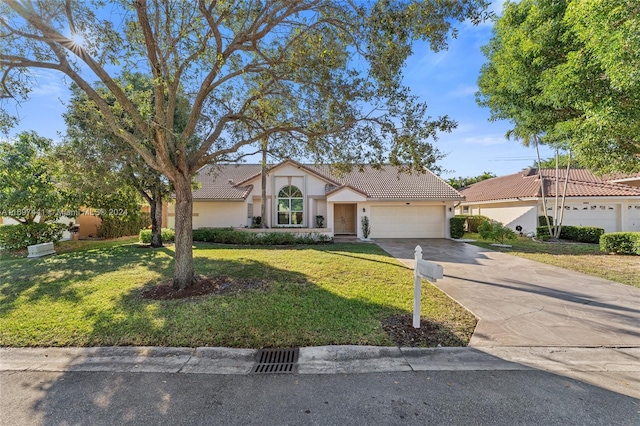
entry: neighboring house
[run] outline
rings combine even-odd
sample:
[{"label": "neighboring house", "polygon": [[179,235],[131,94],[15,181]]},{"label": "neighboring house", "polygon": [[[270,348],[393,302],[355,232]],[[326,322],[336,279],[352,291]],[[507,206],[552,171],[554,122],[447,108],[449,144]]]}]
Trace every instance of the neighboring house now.
[{"label": "neighboring house", "polygon": [[[362,237],[362,217],[367,216],[370,222],[370,238],[449,238],[449,218],[453,216],[455,204],[463,199],[459,193],[432,172],[418,173],[399,173],[395,167],[385,166],[381,171],[368,166],[362,171],[354,170],[341,176],[332,173],[328,165],[303,165],[290,159],[269,168],[267,180],[266,223],[269,228],[316,228],[316,216],[322,216],[324,220],[323,232],[333,235],[351,235]],[[193,193],[193,228],[210,227],[250,227],[252,217],[261,215],[261,166],[251,164],[206,166],[199,170],[194,179],[201,185]],[[175,227],[175,205],[170,203],[168,213],[169,227]]]},{"label": "neighboring house", "polygon": [[[563,219],[563,225],[586,226],[595,226],[604,228],[605,232],[628,231],[640,231],[640,175],[634,176],[597,177],[585,169],[570,169]],[[538,222],[538,217],[544,214],[540,181],[537,169],[530,169],[517,173],[485,180],[460,190],[465,199],[457,208],[457,213],[483,215],[500,222],[513,229],[517,226],[522,226],[524,232],[534,232]],[[554,214],[556,189],[555,180],[555,169],[542,169],[546,199],[548,216],[560,217]],[[562,169],[559,174],[558,193],[562,196],[566,171]]]}]

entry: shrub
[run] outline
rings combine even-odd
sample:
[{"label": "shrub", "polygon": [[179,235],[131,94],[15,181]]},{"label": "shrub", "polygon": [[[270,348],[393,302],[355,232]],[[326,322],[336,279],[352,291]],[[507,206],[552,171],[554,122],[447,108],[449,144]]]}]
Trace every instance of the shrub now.
[{"label": "shrub", "polygon": [[501,223],[496,221],[492,221],[484,220],[477,229],[482,239],[486,239],[493,240],[503,244],[507,241],[517,239],[515,232],[511,229],[505,226]]},{"label": "shrub", "polygon": [[[563,226],[560,232],[560,238],[566,240],[587,243],[597,244],[600,240],[600,236],[604,234],[604,228],[581,226]],[[544,226],[536,227],[536,233],[538,237],[546,237],[546,242],[550,237],[548,227]],[[551,229],[555,232],[555,227]]]},{"label": "shrub", "polygon": [[100,216],[101,223],[98,229],[98,236],[102,238],[108,239],[139,234],[141,230],[148,228],[151,224],[150,214],[143,212],[137,212],[136,214],[117,216]]},{"label": "shrub", "polygon": [[255,216],[251,218],[251,228],[261,228],[262,222],[262,217],[260,216]]},{"label": "shrub", "polygon": [[451,238],[457,239],[463,237],[465,232],[466,217],[461,217],[457,216],[450,219],[450,232]]},{"label": "shrub", "polygon": [[231,228],[200,228],[193,230],[193,240],[196,241],[227,244],[250,245],[283,245],[306,244],[317,244],[331,242],[331,237],[318,233],[306,233],[302,234],[289,232],[247,232],[237,231]]},{"label": "shrub", "polygon": [[363,236],[365,239],[369,237],[371,229],[370,228],[370,224],[368,216],[362,216],[362,222],[361,224]]},{"label": "shrub", "polygon": [[601,235],[599,240],[600,250],[607,253],[638,255],[640,256],[640,232],[615,232]]},{"label": "shrub", "polygon": [[62,238],[63,232],[67,229],[67,225],[59,223],[37,223],[25,225],[23,224],[7,225],[0,226],[0,248],[13,251],[23,249],[30,245],[38,244],[46,242],[58,242]]},{"label": "shrub", "polygon": [[479,233],[479,227],[482,223],[486,221],[490,221],[491,219],[485,216],[479,215],[470,215],[466,217],[466,223],[467,231],[471,233]]},{"label": "shrub", "polygon": [[[175,230],[167,228],[163,228],[161,231],[161,235],[163,243],[170,243],[175,241]],[[149,229],[142,229],[139,234],[139,239],[140,243],[146,244],[150,244],[151,242],[152,231]]]},{"label": "shrub", "polygon": [[[538,226],[541,227],[546,227],[547,225],[547,223],[544,215],[540,216],[538,216]],[[549,220],[549,223],[552,227],[554,224],[554,219],[552,216],[548,216]]]}]

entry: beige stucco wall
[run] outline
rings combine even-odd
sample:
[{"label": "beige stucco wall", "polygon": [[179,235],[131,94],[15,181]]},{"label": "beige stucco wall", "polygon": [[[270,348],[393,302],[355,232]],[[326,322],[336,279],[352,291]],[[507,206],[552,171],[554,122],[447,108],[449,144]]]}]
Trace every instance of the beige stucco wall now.
[{"label": "beige stucco wall", "polygon": [[[327,215],[326,201],[324,201],[326,181],[310,173],[305,170],[289,164],[286,164],[270,172],[267,177],[266,196],[267,194],[267,218],[266,222],[270,228],[274,226],[273,218],[277,217],[275,214],[276,203],[273,201],[281,189],[286,186],[291,185],[298,187],[303,193],[305,197],[305,227],[315,227],[315,215],[321,215],[325,216],[325,227],[327,223],[326,219]],[[253,212],[254,216],[261,216],[261,179],[259,175],[258,177],[246,183],[254,185],[247,199],[253,204]]]},{"label": "beige stucco wall", "polygon": [[[595,226],[604,228],[606,232],[631,231],[640,231],[640,209],[636,209],[635,206],[640,206],[640,199],[615,197],[567,197],[563,221],[563,225],[582,226]],[[483,215],[503,223],[513,229],[518,225],[523,226],[524,232],[535,231],[538,222],[538,216],[543,215],[544,211],[541,200],[532,202],[516,202],[468,205],[469,209],[465,214]],[[547,215],[556,216],[552,214],[555,207],[555,199],[551,198],[547,200]],[[596,206],[598,210],[592,215],[582,213],[582,208]],[[459,215],[463,212],[462,205],[456,209]],[[606,212],[600,212],[600,206],[606,207]]]},{"label": "beige stucco wall", "polygon": [[[205,227],[243,227],[247,225],[247,202],[241,202],[197,201],[193,203],[193,229]],[[168,223],[170,228],[175,228],[175,204],[169,204],[168,215]]]},{"label": "beige stucco wall", "polygon": [[534,200],[533,202],[523,203],[514,202],[508,203],[487,204],[474,209],[474,213],[469,214],[477,214],[485,216],[497,221],[514,230],[518,226],[522,226],[524,233],[535,232],[537,224],[538,211],[537,204]]}]

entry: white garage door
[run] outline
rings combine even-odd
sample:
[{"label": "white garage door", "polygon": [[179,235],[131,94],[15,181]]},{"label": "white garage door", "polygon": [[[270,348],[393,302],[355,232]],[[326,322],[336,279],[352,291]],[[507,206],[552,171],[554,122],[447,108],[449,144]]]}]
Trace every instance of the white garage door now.
[{"label": "white garage door", "polygon": [[418,206],[404,205],[402,206],[372,206],[370,221],[372,238],[444,238],[444,206]]},{"label": "white garage door", "polygon": [[619,205],[601,203],[603,204],[566,204],[563,220],[563,225],[580,226],[592,226],[604,228],[605,232],[615,232],[619,230]]},{"label": "white garage door", "polygon": [[628,222],[627,231],[640,232],[640,204],[630,204],[628,207],[628,212],[627,216]]}]

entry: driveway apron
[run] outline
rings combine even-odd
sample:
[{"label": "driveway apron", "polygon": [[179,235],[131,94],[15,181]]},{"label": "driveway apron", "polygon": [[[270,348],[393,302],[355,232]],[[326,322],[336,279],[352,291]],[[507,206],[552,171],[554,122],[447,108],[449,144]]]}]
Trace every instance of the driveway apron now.
[{"label": "driveway apron", "polygon": [[440,263],[444,268],[444,279],[436,281],[435,285],[479,318],[479,322],[469,346],[479,347],[498,346],[596,346],[629,347],[640,346],[640,289],[572,271],[450,240],[440,239],[377,239],[376,244],[410,268],[414,267],[414,250],[417,245],[422,246],[424,259]]}]

